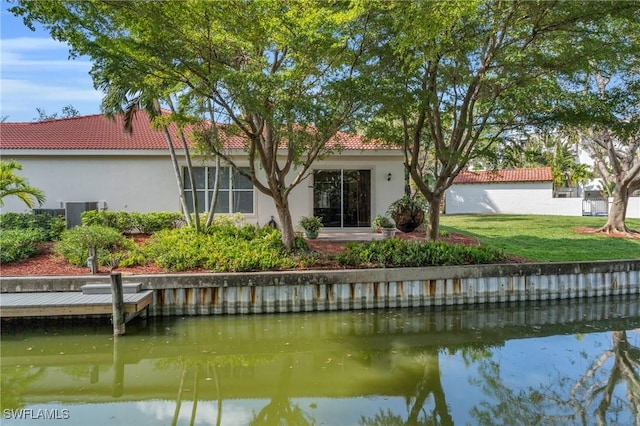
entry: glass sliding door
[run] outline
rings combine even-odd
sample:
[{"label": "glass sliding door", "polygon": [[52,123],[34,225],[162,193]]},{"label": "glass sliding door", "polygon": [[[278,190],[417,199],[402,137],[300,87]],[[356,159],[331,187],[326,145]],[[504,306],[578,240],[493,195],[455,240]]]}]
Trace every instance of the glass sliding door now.
[{"label": "glass sliding door", "polygon": [[315,170],[314,175],[314,215],[322,218],[324,226],[341,228],[356,227],[369,227],[371,218],[371,170]]}]

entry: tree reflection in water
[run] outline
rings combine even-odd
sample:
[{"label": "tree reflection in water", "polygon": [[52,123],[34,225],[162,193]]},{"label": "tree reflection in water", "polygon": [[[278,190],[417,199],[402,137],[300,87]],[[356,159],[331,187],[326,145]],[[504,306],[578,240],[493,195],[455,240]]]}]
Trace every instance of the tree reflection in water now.
[{"label": "tree reflection in water", "polygon": [[[627,337],[626,331],[616,331],[612,333],[612,349],[606,351],[601,354],[578,382],[572,387],[570,395],[570,403],[574,405],[583,424],[587,424],[587,418],[590,409],[599,399],[599,403],[595,409],[594,414],[599,424],[607,424],[607,412],[628,409],[633,413],[636,425],[640,424],[640,348],[631,345]],[[620,384],[626,385],[626,391],[627,401],[618,401],[614,405],[614,390]],[[613,357],[613,365],[610,370],[606,372],[606,365]]]},{"label": "tree reflection in water", "polygon": [[267,316],[255,318],[187,318],[158,320],[152,329],[114,341],[89,329],[66,329],[58,327],[3,331],[1,360],[2,409],[38,407],[47,403],[49,407],[92,406],[92,419],[113,416],[109,404],[95,404],[100,401],[117,403],[128,417],[153,415],[164,424],[223,424],[282,425],[339,424],[390,425],[515,424],[640,424],[640,328],[640,302],[635,297],[616,302],[610,299],[582,304],[564,303],[555,306],[523,307],[501,306],[484,309],[430,311],[422,310],[315,315]]},{"label": "tree reflection in water", "polygon": [[[593,361],[591,365],[577,381],[559,375],[558,383],[536,388],[530,386],[517,392],[501,378],[499,362],[487,358],[479,364],[480,379],[471,381],[480,387],[485,395],[492,397],[493,401],[482,401],[472,409],[471,413],[480,425],[493,425],[497,424],[512,425],[534,424],[540,425],[575,424],[587,425],[596,423],[600,425],[629,423],[624,416],[631,412],[635,425],[640,425],[640,348],[630,344],[626,331],[613,331],[611,335],[612,348],[605,351]],[[615,394],[615,390],[620,385],[625,385],[626,400]]]},{"label": "tree reflection in water", "polygon": [[251,426],[274,425],[280,425],[284,426],[288,425],[297,426],[311,425],[316,423],[312,416],[307,413],[296,404],[292,404],[288,391],[293,371],[293,357],[289,355],[282,360],[281,373],[273,396],[270,402],[257,413],[250,423]]},{"label": "tree reflection in water", "polygon": [[17,368],[2,370],[0,386],[0,410],[19,409],[24,407],[23,391],[27,386],[36,381],[44,375],[46,370],[45,368],[17,367]]},{"label": "tree reflection in water", "polygon": [[[364,426],[385,425],[453,425],[453,421],[446,402],[445,395],[442,385],[439,362],[439,349],[433,349],[401,357],[398,363],[399,374],[415,377],[419,377],[412,393],[405,395],[407,412],[406,421],[402,416],[391,411],[380,410],[373,418],[361,417],[360,424]],[[429,397],[433,397],[433,408],[428,412],[424,409]]]}]

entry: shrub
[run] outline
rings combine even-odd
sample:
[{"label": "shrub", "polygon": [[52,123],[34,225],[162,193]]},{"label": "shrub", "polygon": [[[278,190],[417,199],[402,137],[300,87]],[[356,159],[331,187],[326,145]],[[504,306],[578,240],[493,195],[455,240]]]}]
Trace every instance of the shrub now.
[{"label": "shrub", "polygon": [[60,242],[56,243],[54,251],[65,259],[70,263],[77,266],[86,266],[88,256],[90,247],[95,246],[99,264],[105,266],[113,266],[115,262],[125,266],[131,266],[144,262],[144,255],[141,258],[142,250],[137,247],[133,241],[122,236],[120,232],[114,228],[97,225],[90,226],[79,226],[63,232],[62,237]]},{"label": "shrub", "polygon": [[267,227],[259,227],[251,225],[239,227],[222,220],[216,222],[204,232],[198,233],[193,228],[183,228],[161,231],[153,235],[147,243],[145,250],[148,259],[152,259],[156,264],[166,269],[179,271],[191,269],[202,268],[218,272],[228,272],[277,269],[294,266],[294,260],[285,254],[281,238],[280,231]]},{"label": "shrub", "polygon": [[182,214],[178,212],[151,212],[147,213],[131,213],[132,223],[133,221],[133,227],[137,228],[139,232],[146,234],[152,234],[164,230],[176,228],[176,224],[180,222],[183,218]]},{"label": "shrub", "polygon": [[37,252],[37,243],[42,240],[42,235],[41,231],[34,229],[27,229],[23,230],[13,229],[8,230],[2,230],[0,233],[0,263],[9,263],[25,259],[31,256]]},{"label": "shrub", "polygon": [[153,212],[143,213],[120,211],[111,211],[105,210],[97,211],[87,211],[82,213],[82,224],[88,226],[97,225],[110,227],[116,229],[122,233],[129,233],[136,228],[140,233],[151,234],[166,229],[171,229],[175,228],[177,223],[183,218],[182,214],[178,212]]},{"label": "shrub", "polygon": [[81,218],[83,226],[98,226],[109,227],[117,230],[121,233],[126,233],[131,231],[135,227],[134,222],[130,213],[125,211],[93,210],[81,212]]},{"label": "shrub", "polygon": [[467,246],[456,244],[448,244],[441,242],[430,242],[396,239],[388,239],[384,240],[377,240],[365,243],[348,243],[344,252],[338,255],[337,260],[339,264],[346,266],[359,266],[410,267],[491,263],[505,260],[506,256],[502,250],[483,246]]},{"label": "shrub", "polygon": [[0,215],[0,229],[5,230],[37,230],[40,234],[41,241],[49,241],[58,240],[61,234],[65,229],[65,222],[63,218],[58,216],[53,216],[43,213],[36,214],[32,213],[15,213],[11,212]]}]

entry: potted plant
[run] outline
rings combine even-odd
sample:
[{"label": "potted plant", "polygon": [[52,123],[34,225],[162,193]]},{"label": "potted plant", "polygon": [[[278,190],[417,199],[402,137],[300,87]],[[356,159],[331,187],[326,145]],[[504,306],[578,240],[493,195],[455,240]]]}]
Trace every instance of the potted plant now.
[{"label": "potted plant", "polygon": [[373,225],[375,232],[381,232],[384,238],[390,238],[394,236],[396,230],[395,225],[391,219],[386,216],[378,215],[374,218]]},{"label": "potted plant", "polygon": [[391,204],[387,212],[393,219],[398,229],[403,232],[412,232],[424,222],[425,214],[428,208],[426,204],[423,200],[417,198],[413,198],[405,195]]},{"label": "potted plant", "polygon": [[309,239],[314,239],[318,237],[319,229],[323,226],[322,221],[320,217],[312,216],[305,216],[300,219],[299,223],[300,227],[304,230],[305,236]]}]

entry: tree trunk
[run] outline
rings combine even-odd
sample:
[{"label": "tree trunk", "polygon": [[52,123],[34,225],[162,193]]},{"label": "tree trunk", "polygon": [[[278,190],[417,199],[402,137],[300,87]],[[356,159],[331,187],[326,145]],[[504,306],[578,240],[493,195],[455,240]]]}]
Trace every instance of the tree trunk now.
[{"label": "tree trunk", "polygon": [[435,194],[428,200],[429,206],[429,221],[427,231],[427,239],[430,241],[436,241],[439,236],[440,205],[442,200],[442,196],[440,195],[436,196]]},{"label": "tree trunk", "polygon": [[221,168],[220,160],[220,156],[217,154],[215,154],[215,169],[216,169],[214,181],[214,185],[212,197],[209,210],[207,216],[205,227],[207,228],[211,226],[213,222],[215,216],[215,212],[218,201],[219,188],[220,182],[220,166]]},{"label": "tree trunk", "polygon": [[614,193],[612,205],[611,205],[607,221],[605,225],[596,232],[611,233],[634,233],[637,231],[630,230],[625,223],[629,194],[629,187],[618,182]]},{"label": "tree trunk", "polygon": [[280,223],[279,222],[279,227],[281,231],[282,235],[282,241],[287,251],[292,251],[293,245],[295,238],[295,233],[291,216],[287,200],[277,200],[274,198],[275,203]]}]

